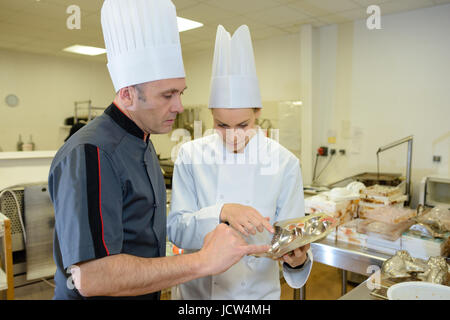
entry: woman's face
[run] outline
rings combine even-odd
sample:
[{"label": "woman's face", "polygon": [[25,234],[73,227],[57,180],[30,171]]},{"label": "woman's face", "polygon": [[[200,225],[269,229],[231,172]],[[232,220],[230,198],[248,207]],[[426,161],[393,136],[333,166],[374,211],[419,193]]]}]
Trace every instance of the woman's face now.
[{"label": "woman's face", "polygon": [[260,109],[248,108],[235,109],[219,108],[212,108],[212,114],[214,123],[214,127],[221,135],[225,145],[229,151],[238,153],[243,151],[245,147],[250,140],[256,133],[256,121],[260,115]]}]

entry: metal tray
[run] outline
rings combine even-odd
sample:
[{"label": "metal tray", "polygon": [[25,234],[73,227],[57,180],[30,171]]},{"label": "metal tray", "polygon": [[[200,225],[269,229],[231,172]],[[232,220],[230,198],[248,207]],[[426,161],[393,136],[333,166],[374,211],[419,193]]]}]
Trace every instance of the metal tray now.
[{"label": "metal tray", "polygon": [[313,242],[321,240],[334,230],[338,224],[338,220],[331,216],[321,213],[316,213],[301,218],[279,221],[274,224],[275,233],[274,234],[271,243],[271,247],[268,252],[261,254],[256,254],[253,256],[277,259],[297,248],[301,247]]}]

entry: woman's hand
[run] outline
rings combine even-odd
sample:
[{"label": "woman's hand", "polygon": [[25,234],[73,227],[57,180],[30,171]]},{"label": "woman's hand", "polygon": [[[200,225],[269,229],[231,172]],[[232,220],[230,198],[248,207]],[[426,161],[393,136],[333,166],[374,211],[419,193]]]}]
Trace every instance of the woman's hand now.
[{"label": "woman's hand", "polygon": [[264,217],[255,209],[251,207],[238,204],[224,204],[220,214],[220,218],[221,222],[226,222],[232,227],[238,231],[245,236],[255,235],[257,231],[262,233],[265,227],[269,232],[274,233],[274,228],[269,222],[270,218]]},{"label": "woman's hand", "polygon": [[307,259],[307,252],[310,248],[310,244],[298,248],[286,254],[282,257],[283,258],[278,259],[288,264],[293,268],[294,268],[303,264],[304,264]]}]

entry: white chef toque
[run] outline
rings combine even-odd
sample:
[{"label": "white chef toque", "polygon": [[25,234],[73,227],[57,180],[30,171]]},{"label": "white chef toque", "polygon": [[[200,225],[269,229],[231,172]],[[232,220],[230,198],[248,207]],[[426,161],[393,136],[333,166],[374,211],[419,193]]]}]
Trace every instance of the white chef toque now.
[{"label": "white chef toque", "polygon": [[262,108],[260,91],[255,66],[254,55],[249,28],[245,25],[240,26],[231,37],[222,25],[218,25],[217,31],[212,71],[211,88],[209,104],[209,108]]},{"label": "white chef toque", "polygon": [[101,21],[107,54],[109,72],[116,92],[127,86],[158,80],[174,78],[185,78],[176,14],[176,8],[170,0],[105,0],[101,12]]}]

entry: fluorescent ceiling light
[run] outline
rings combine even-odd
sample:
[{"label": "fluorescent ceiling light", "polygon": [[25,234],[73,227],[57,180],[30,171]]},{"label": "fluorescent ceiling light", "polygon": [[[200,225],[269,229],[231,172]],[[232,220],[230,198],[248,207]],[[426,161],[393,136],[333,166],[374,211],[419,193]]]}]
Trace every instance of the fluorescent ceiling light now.
[{"label": "fluorescent ceiling light", "polygon": [[78,54],[94,56],[106,53],[106,49],[88,46],[78,45],[73,45],[62,50],[64,51]]},{"label": "fluorescent ceiling light", "polygon": [[202,25],[204,24],[191,20],[185,18],[177,17],[177,21],[178,27],[179,32],[181,32],[197,28],[204,26]]}]

